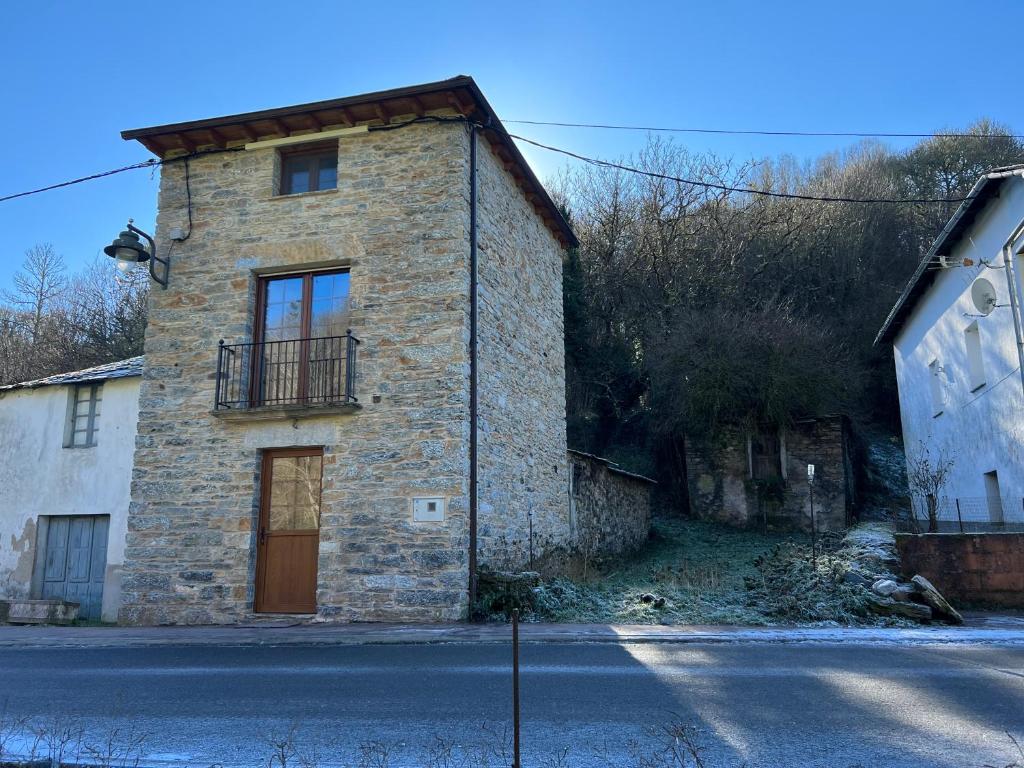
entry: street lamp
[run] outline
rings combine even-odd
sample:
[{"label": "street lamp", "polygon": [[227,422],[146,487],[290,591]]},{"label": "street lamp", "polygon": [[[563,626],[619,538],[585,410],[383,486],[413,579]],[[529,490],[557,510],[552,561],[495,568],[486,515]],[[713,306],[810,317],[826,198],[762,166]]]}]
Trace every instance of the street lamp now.
[{"label": "street lamp", "polygon": [[[138,264],[149,261],[149,269],[152,279],[166,289],[168,284],[169,259],[158,256],[155,242],[151,236],[133,225],[133,220],[129,219],[127,226],[112,243],[104,248],[104,253],[116,260],[117,269],[126,274]],[[140,240],[140,236],[148,242],[149,246],[148,251]],[[157,263],[162,267],[158,275],[156,267]]]}]

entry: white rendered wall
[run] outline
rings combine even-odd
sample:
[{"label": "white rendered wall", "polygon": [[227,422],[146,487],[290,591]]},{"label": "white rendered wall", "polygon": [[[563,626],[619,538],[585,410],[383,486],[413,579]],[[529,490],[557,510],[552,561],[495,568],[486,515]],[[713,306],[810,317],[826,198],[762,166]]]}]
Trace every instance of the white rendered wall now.
[{"label": "white rendered wall", "polygon": [[139,377],[108,380],[103,386],[96,446],[88,448],[63,448],[70,387],[63,385],[0,392],[0,596],[30,597],[40,515],[110,515],[110,521],[102,615],[104,621],[116,621],[120,598],[120,585],[138,411]]},{"label": "white rendered wall", "polygon": [[[1013,499],[1018,508],[1005,510],[1005,519],[1020,521],[1024,512],[1020,507],[1024,492],[1024,396],[1010,308],[1005,269],[989,269],[979,264],[983,258],[995,266],[1002,266],[1001,246],[1024,216],[1024,180],[1016,176],[1003,182],[999,196],[992,199],[950,254],[957,263],[965,257],[974,260],[975,266],[943,270],[919,302],[894,341],[894,351],[905,445],[909,463],[920,451],[921,441],[932,447],[931,456],[943,449],[955,462],[942,496],[980,499],[986,496],[984,473],[997,471],[1002,498]],[[972,391],[965,330],[977,320],[986,384]],[[978,277],[986,277],[996,289],[998,306],[988,316],[980,317],[971,299],[971,286]],[[933,406],[932,380],[928,365],[938,360],[941,413]],[[1020,256],[1015,260],[1019,278],[1023,265]]]}]

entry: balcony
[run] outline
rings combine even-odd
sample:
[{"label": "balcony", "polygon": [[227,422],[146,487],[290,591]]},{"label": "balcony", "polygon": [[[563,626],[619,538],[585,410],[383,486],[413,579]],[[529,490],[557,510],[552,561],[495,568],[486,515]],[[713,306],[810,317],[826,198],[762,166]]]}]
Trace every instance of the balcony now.
[{"label": "balcony", "polygon": [[354,391],[358,341],[349,330],[344,336],[279,340],[232,344],[219,343],[218,349],[214,415],[226,419],[263,419],[288,418],[353,411],[360,407]]}]

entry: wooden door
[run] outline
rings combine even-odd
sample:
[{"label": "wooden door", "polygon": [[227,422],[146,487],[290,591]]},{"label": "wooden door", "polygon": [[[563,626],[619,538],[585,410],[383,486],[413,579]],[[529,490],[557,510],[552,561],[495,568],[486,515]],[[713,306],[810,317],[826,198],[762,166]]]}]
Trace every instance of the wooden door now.
[{"label": "wooden door", "polygon": [[268,450],[264,452],[261,479],[261,497],[258,536],[255,611],[271,613],[314,613],[316,608],[317,562],[318,557],[322,467],[322,448],[317,448]]},{"label": "wooden door", "polygon": [[80,603],[79,616],[84,619],[99,621],[101,617],[103,588],[105,576],[109,515],[90,516],[53,516],[49,518],[41,594],[44,599],[60,599]]}]

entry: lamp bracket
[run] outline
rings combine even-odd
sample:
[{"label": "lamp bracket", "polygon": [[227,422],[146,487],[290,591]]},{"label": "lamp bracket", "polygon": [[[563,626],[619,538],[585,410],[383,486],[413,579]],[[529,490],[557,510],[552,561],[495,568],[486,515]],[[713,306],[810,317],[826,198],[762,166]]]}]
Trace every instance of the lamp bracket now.
[{"label": "lamp bracket", "polygon": [[[129,220],[127,229],[142,237],[149,243],[150,258],[149,263],[149,269],[152,279],[159,284],[163,289],[167,289],[169,273],[170,262],[169,258],[165,258],[158,255],[156,245],[154,240],[149,234],[138,228]],[[157,266],[159,263],[159,275]]]}]

